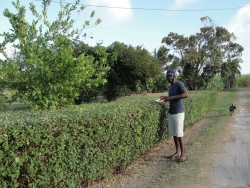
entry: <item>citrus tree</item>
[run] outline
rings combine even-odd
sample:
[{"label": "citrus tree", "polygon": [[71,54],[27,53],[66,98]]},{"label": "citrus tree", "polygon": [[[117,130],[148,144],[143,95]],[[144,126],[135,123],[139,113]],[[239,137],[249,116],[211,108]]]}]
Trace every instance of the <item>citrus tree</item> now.
[{"label": "citrus tree", "polygon": [[[42,0],[42,14],[38,13],[35,6],[31,3],[29,7],[34,17],[33,23],[28,23],[25,16],[26,11],[25,7],[20,5],[20,1],[18,0],[13,4],[17,11],[16,15],[5,8],[4,15],[11,24],[12,28],[9,32],[5,32],[1,35],[4,39],[0,46],[0,53],[4,54],[6,60],[1,62],[1,70],[0,77],[1,85],[3,85],[12,92],[12,101],[20,99],[29,103],[33,107],[46,109],[47,108],[56,108],[65,106],[74,103],[75,97],[79,96],[81,89],[104,84],[106,81],[105,76],[110,67],[105,58],[100,59],[96,62],[92,56],[88,56],[83,53],[76,57],[74,56],[73,41],[78,40],[84,35],[83,30],[90,25],[95,12],[91,12],[90,19],[83,23],[81,28],[75,28],[75,20],[71,18],[73,14],[79,14],[86,8],[80,5],[80,0],[76,0],[75,4],[65,4],[60,0],[60,10],[55,21],[51,22],[48,18],[48,11],[52,1],[50,0]],[[6,45],[11,45],[15,50],[17,55],[9,57],[6,51]],[[94,24],[97,25],[102,21],[98,18]]]}]

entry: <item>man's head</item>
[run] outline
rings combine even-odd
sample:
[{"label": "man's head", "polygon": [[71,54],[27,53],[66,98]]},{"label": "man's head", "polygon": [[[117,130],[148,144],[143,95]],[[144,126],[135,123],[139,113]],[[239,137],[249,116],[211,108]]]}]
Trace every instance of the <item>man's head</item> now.
[{"label": "man's head", "polygon": [[169,69],[168,71],[167,69],[166,76],[166,77],[169,83],[174,83],[175,79],[175,71],[171,69]]}]

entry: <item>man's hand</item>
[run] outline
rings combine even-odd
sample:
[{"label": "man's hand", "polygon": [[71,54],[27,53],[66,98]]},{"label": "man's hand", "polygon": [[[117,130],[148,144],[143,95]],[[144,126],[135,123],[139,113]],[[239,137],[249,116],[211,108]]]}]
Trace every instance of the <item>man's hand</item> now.
[{"label": "man's hand", "polygon": [[166,96],[168,97],[164,96],[162,96],[161,95],[160,100],[169,101],[173,100],[174,98],[174,96]]},{"label": "man's hand", "polygon": [[160,98],[160,100],[164,100],[164,103],[166,101],[170,101],[174,99],[176,97],[172,96],[160,96],[159,100]]},{"label": "man's hand", "polygon": [[166,97],[164,96],[160,96],[160,100],[165,100]]}]

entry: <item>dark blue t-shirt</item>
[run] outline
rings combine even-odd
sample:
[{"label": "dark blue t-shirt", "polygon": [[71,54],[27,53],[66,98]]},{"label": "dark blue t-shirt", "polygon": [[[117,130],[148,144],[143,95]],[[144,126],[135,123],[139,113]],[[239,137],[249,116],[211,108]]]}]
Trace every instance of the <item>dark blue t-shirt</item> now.
[{"label": "dark blue t-shirt", "polygon": [[[171,100],[170,103],[169,111],[167,111],[171,114],[175,114],[184,112],[185,110],[183,103],[183,100],[181,99],[173,99],[175,100]],[[182,82],[178,81],[177,80],[174,84],[169,86],[168,88],[168,92],[169,96],[179,95],[183,93],[185,88],[184,84]]]}]

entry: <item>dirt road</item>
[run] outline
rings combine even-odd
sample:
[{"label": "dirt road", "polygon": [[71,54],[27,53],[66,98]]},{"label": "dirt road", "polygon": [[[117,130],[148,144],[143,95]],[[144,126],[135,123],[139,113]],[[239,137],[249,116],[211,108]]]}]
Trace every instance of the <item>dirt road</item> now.
[{"label": "dirt road", "polygon": [[215,165],[212,170],[211,175],[211,179],[212,185],[208,186],[210,188],[227,187],[225,188],[234,187],[250,187],[250,100],[250,91],[246,89],[240,91],[239,96],[240,94],[239,103],[237,109],[238,111],[236,115],[236,122],[234,126],[232,131],[233,139],[227,143],[225,149],[225,153],[217,157]]}]

